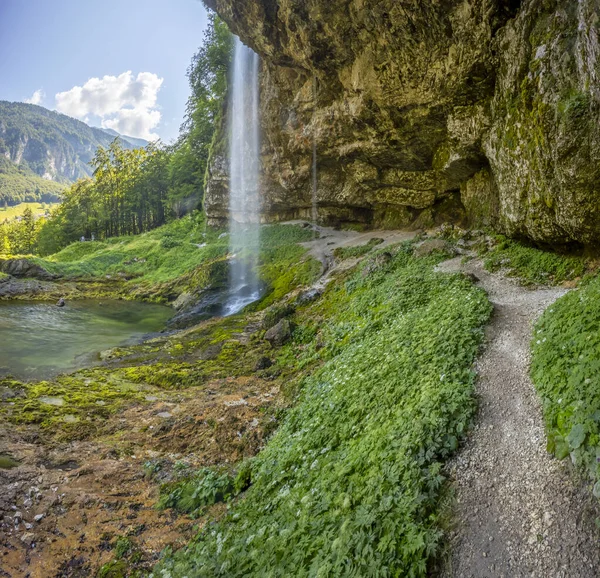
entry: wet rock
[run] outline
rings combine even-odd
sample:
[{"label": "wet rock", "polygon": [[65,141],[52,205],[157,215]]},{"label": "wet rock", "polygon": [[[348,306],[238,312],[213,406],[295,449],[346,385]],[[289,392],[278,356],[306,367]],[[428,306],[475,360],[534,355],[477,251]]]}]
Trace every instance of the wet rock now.
[{"label": "wet rock", "polygon": [[259,359],[255,366],[255,371],[259,371],[262,370],[267,369],[273,365],[273,364],[272,360],[268,357],[264,356],[260,358]]},{"label": "wet rock", "polygon": [[323,289],[319,288],[312,288],[303,292],[297,297],[296,302],[299,306],[308,304],[313,302],[320,298],[323,293]]},{"label": "wet rock", "polygon": [[292,329],[290,321],[286,319],[281,319],[279,322],[265,333],[265,340],[269,341],[272,346],[280,346],[287,342],[291,337],[292,333]]},{"label": "wet rock", "polygon": [[0,401],[5,401],[10,399],[27,397],[23,390],[18,390],[3,386],[0,386]]}]

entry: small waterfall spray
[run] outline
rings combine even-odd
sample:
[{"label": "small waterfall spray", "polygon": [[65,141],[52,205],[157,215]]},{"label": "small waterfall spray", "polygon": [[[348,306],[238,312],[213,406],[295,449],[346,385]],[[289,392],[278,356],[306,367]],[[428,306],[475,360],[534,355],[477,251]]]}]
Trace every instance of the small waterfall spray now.
[{"label": "small waterfall spray", "polygon": [[317,190],[318,186],[317,167],[317,146],[316,123],[317,90],[317,79],[316,75],[313,75],[313,139],[312,162],[312,220],[313,228],[316,236],[316,231],[318,215],[317,208]]},{"label": "small waterfall spray", "polygon": [[238,312],[246,305],[258,299],[260,295],[259,281],[256,272],[259,251],[260,215],[259,179],[260,164],[259,87],[259,56],[236,37],[232,80],[230,126],[230,181],[229,200],[230,250],[233,255],[230,267],[230,297],[223,314],[228,315]]}]

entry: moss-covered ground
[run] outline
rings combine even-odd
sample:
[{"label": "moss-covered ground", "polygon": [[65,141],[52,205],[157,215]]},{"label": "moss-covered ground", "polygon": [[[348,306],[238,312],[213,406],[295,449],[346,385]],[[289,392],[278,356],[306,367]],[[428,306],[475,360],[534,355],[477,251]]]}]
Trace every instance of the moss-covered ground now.
[{"label": "moss-covered ground", "polygon": [[597,264],[590,260],[581,256],[561,254],[546,250],[539,249],[508,238],[501,235],[491,235],[492,243],[490,248],[487,244],[480,244],[478,248],[483,258],[486,269],[492,272],[503,271],[509,276],[517,278],[524,285],[559,285],[564,283],[577,282],[587,273],[597,268]]},{"label": "moss-covered ground", "polygon": [[323,298],[287,311],[295,328],[292,342],[275,352],[275,364],[267,371],[285,378],[286,393],[295,402],[270,442],[254,459],[237,469],[236,480],[213,474],[214,489],[205,473],[166,489],[162,504],[188,511],[244,490],[221,521],[207,526],[187,549],[167,554],[153,575],[159,576],[423,576],[439,545],[438,502],[443,481],[442,463],[455,450],[473,415],[473,364],[491,308],[484,294],[462,276],[434,274],[433,267],[443,256],[415,259],[410,244],[392,250],[392,257],[368,260],[357,270],[329,286]]},{"label": "moss-covered ground", "polygon": [[[442,254],[416,259],[410,243],[378,251],[373,246],[357,251],[364,261],[334,278],[322,295],[298,291],[313,282],[321,267],[297,244],[313,232],[294,226],[263,227],[260,274],[268,288],[264,300],[234,317],[208,320],[188,329],[103,353],[104,365],[43,382],[21,383],[9,379],[0,383],[0,419],[49,448],[70,447],[83,441],[108,448],[131,466],[123,480],[133,480],[134,463],[145,455],[147,482],[161,488],[157,505],[178,515],[199,517],[199,534],[187,548],[165,553],[155,576],[376,576],[424,576],[441,540],[440,505],[443,483],[442,464],[456,449],[473,416],[473,364],[491,308],[484,294],[463,276],[434,274],[434,265],[446,257]],[[169,227],[183,227],[175,236],[169,228],[136,238],[103,244],[78,243],[43,263],[66,277],[118,275],[122,267],[139,266],[139,275],[124,283],[146,283],[161,297],[165,284],[180,291],[203,263],[226,258],[226,238],[215,232],[206,233],[191,219]],[[112,561],[101,555],[103,576],[132,576],[149,568],[151,554],[141,555],[145,533],[112,539]],[[266,331],[284,317],[291,323],[292,338],[277,348],[264,339]],[[198,251],[212,248],[209,259],[197,263]],[[169,262],[179,256],[182,262],[191,254],[185,267]],[[103,513],[105,497],[98,501],[98,517]],[[201,237],[208,245],[196,247]],[[180,456],[174,466],[171,456]]]}]

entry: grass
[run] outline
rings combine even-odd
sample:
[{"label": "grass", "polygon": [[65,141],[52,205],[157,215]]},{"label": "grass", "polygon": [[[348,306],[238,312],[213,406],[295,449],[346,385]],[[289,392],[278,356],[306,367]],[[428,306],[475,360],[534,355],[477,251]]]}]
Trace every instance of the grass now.
[{"label": "grass", "polygon": [[[44,258],[34,257],[30,259],[50,272],[68,279],[122,281],[122,293],[125,297],[164,302],[186,291],[197,292],[210,286],[215,287],[226,284],[228,279],[229,236],[222,231],[206,228],[203,215],[193,214],[142,235],[110,239],[105,242],[76,242],[54,255]],[[299,227],[279,225],[261,227],[259,275],[269,288],[269,303],[280,298],[296,285],[307,284],[318,274],[319,268],[315,260],[304,258],[306,250],[297,243],[312,239],[312,233]]]},{"label": "grass", "polygon": [[0,207],[0,222],[7,220],[12,220],[23,215],[24,211],[29,207],[33,212],[34,216],[43,216],[47,210],[50,210],[58,204],[56,203],[24,202],[14,206]]},{"label": "grass", "polygon": [[[291,364],[298,372],[305,364],[317,369],[301,381],[297,402],[264,450],[246,466],[245,477],[250,485],[222,520],[206,526],[186,549],[167,553],[152,575],[156,577],[273,576],[426,576],[428,563],[438,550],[441,534],[438,522],[438,503],[443,482],[442,464],[455,450],[471,420],[474,410],[472,365],[480,345],[491,308],[484,294],[462,276],[434,274],[432,266],[444,257],[413,258],[411,245],[402,245],[390,261],[375,267],[367,261],[344,280],[331,285],[319,301],[299,308],[294,315],[294,343],[280,350],[277,365]],[[212,496],[210,483],[201,476],[201,495]],[[193,488],[186,487],[186,495],[193,494]]]},{"label": "grass", "polygon": [[560,459],[570,456],[573,462],[581,467],[595,483],[594,494],[600,499],[600,390],[598,386],[600,379],[600,278],[596,277],[578,289],[567,294],[547,309],[537,324],[532,345],[533,356],[531,370],[532,379],[543,401],[543,407],[548,436],[548,449]]},{"label": "grass", "polygon": [[568,256],[525,246],[518,242],[499,235],[495,237],[496,245],[484,254],[484,265],[487,270],[494,272],[504,269],[509,276],[518,278],[523,285],[536,285],[541,284],[556,285],[569,281],[579,280],[588,271],[589,263],[585,258],[577,256]]}]

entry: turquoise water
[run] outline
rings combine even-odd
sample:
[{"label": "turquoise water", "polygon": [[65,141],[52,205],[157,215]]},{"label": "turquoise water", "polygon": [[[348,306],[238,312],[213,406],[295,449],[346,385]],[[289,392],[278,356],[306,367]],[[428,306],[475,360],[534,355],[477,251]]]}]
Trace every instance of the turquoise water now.
[{"label": "turquoise water", "polygon": [[59,308],[53,303],[9,301],[0,303],[0,377],[10,375],[22,379],[44,379],[64,371],[90,365],[99,361],[98,353],[115,346],[138,341],[144,336],[161,330],[173,313],[172,309],[164,306],[134,302],[85,300],[68,302],[65,307]]}]

